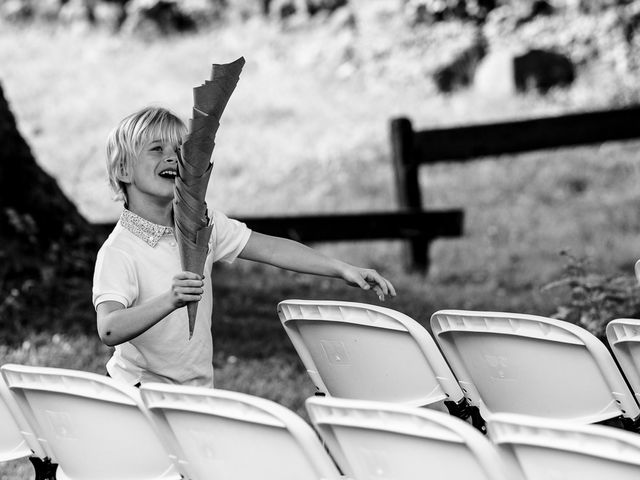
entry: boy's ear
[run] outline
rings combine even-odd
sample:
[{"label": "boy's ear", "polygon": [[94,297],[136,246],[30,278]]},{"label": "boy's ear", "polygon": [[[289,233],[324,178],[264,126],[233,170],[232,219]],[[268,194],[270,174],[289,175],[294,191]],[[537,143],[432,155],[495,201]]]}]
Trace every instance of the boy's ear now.
[{"label": "boy's ear", "polygon": [[122,182],[125,183],[130,183],[131,181],[131,177],[130,168],[122,161],[120,161],[118,167],[116,174],[117,179]]}]

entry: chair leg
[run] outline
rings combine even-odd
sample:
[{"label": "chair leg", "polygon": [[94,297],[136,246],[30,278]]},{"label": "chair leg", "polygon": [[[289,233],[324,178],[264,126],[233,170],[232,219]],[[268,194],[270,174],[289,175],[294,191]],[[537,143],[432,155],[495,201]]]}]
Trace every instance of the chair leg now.
[{"label": "chair leg", "polygon": [[622,429],[636,433],[640,433],[640,416],[634,419],[621,416],[608,419],[594,423],[597,425],[602,425],[610,427]]},{"label": "chair leg", "polygon": [[469,404],[465,398],[460,401],[461,402],[445,401],[444,403],[450,414],[466,421],[470,419],[471,424],[482,433],[486,435],[486,426],[485,421],[481,416],[478,408]]},{"label": "chair leg", "polygon": [[472,425],[482,433],[485,434],[487,433],[486,424],[485,420],[481,416],[478,408],[474,406],[471,406],[471,419]]},{"label": "chair leg", "polygon": [[624,429],[635,433],[640,433],[640,417],[634,419],[623,417],[621,418],[622,424]]},{"label": "chair leg", "polygon": [[52,462],[48,457],[44,459],[38,457],[30,456],[29,459],[33,466],[35,473],[35,480],[56,480],[56,471],[58,464]]}]

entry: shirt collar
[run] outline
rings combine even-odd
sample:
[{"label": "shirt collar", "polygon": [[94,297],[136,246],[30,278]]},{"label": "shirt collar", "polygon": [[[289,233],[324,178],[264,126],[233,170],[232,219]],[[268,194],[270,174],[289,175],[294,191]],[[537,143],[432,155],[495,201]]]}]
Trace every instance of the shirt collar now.
[{"label": "shirt collar", "polygon": [[153,223],[141,217],[125,208],[122,212],[119,221],[123,227],[136,236],[146,242],[149,246],[154,247],[157,245],[161,237],[165,235],[173,235],[173,228]]}]

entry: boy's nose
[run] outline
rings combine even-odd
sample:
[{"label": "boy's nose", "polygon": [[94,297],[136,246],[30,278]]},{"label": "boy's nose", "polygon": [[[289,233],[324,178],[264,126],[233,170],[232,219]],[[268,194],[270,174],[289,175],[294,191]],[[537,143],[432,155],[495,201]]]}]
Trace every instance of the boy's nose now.
[{"label": "boy's nose", "polygon": [[178,160],[179,151],[175,149],[169,151],[166,158],[165,157],[165,161],[173,162],[177,162]]}]

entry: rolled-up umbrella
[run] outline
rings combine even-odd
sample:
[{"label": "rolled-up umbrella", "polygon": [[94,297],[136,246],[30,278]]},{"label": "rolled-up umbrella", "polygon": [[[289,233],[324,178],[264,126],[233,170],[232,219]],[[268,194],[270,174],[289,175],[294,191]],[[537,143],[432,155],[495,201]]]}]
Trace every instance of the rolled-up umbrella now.
[{"label": "rolled-up umbrella", "polygon": [[[238,82],[245,61],[242,57],[228,64],[212,64],[211,80],[206,80],[204,84],[193,89],[194,105],[192,111],[192,117],[189,121],[189,130],[181,146],[178,162],[178,175],[175,181],[173,210],[182,267],[184,271],[192,272],[202,275],[208,251],[209,241],[213,226],[209,218],[205,198],[212,167],[211,157],[215,144],[215,138],[222,114]],[[193,335],[198,302],[191,302],[187,304],[189,323],[189,339]]]}]

